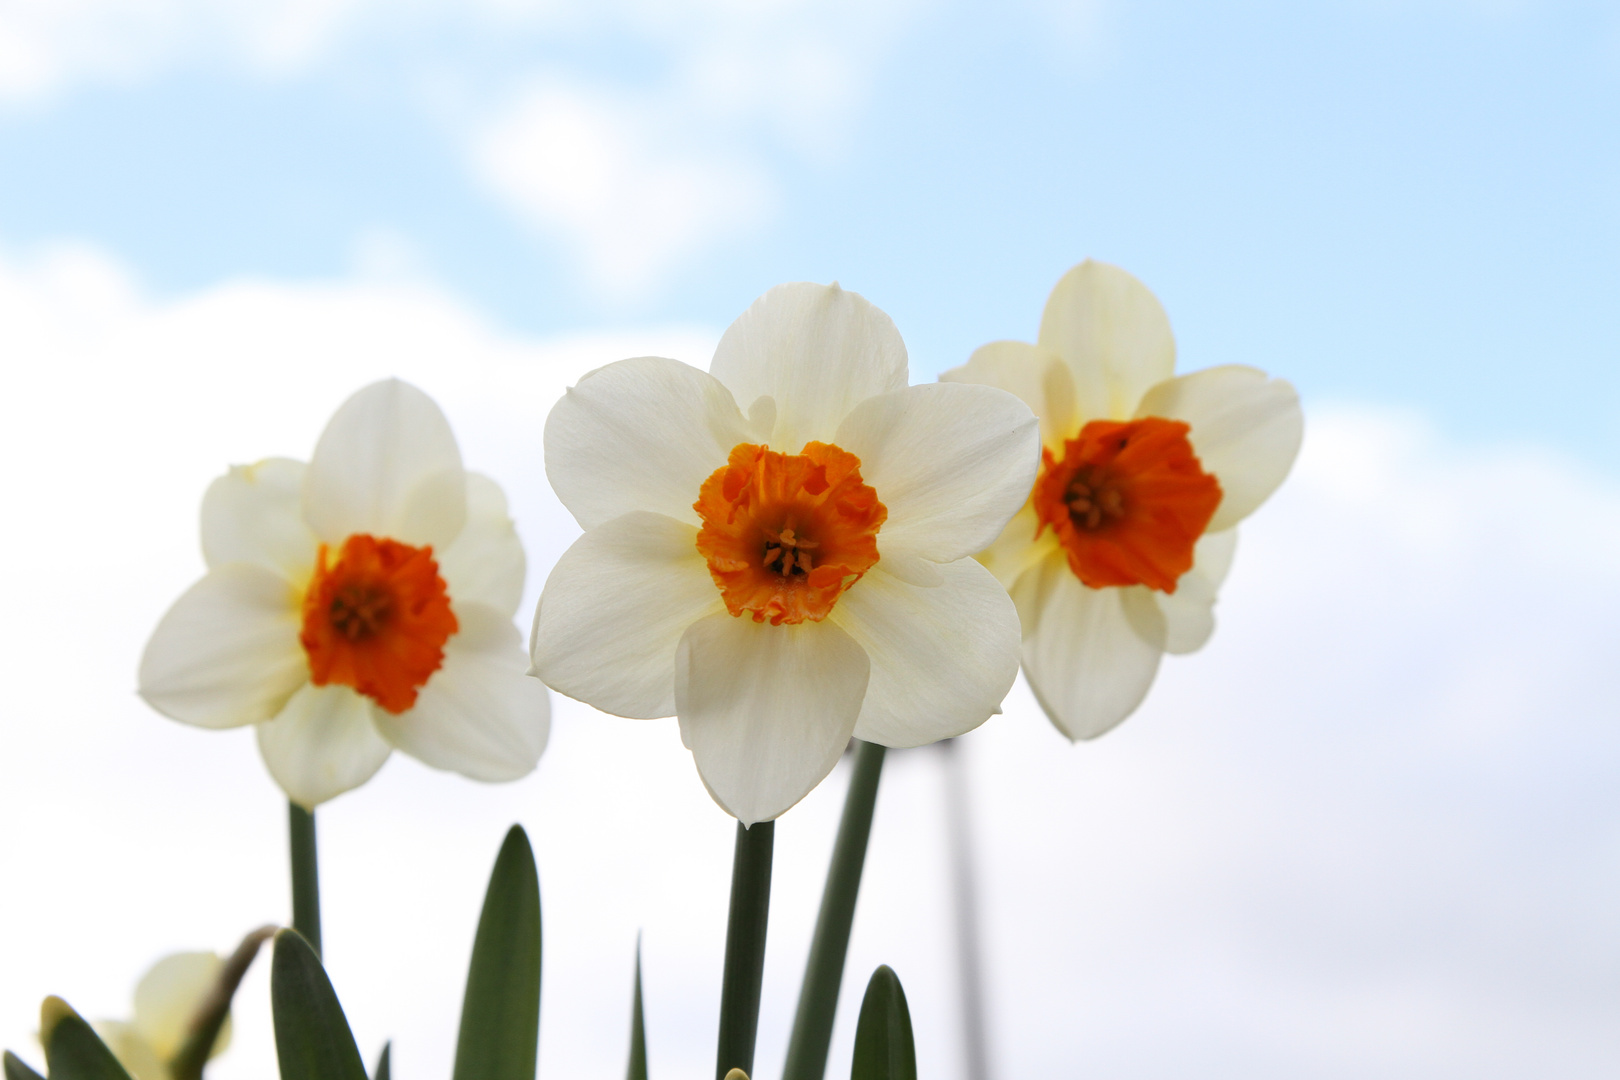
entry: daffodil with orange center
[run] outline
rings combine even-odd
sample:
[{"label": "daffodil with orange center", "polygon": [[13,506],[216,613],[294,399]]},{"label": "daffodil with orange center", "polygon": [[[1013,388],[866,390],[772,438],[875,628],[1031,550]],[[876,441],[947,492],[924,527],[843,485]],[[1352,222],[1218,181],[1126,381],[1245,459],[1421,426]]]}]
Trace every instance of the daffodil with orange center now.
[{"label": "daffodil with orange center", "polygon": [[546,468],[554,490],[586,531],[553,568],[537,611],[532,646],[535,670],[555,689],[619,716],[650,718],[675,715],[704,783],[721,806],[746,824],[779,816],[828,775],[852,735],[889,746],[913,746],[964,733],[994,714],[1017,673],[1019,640],[1016,610],[994,577],[971,557],[995,538],[1029,493],[1041,459],[1035,418],[1017,397],[994,388],[937,384],[908,387],[906,352],[892,321],[863,298],[834,286],[795,284],[772,289],[726,331],[708,372],[669,359],[639,358],[608,365],[583,378],[554,408],[545,427]]},{"label": "daffodil with orange center", "polygon": [[1022,511],[979,557],[1010,591],[1022,619],[1025,677],[1052,722],[1072,739],[1097,737],[1122,721],[1143,701],[1164,654],[1198,650],[1213,632],[1215,595],[1233,560],[1237,524],[1260,506],[1288,474],[1302,439],[1302,417],[1294,388],[1253,368],[1233,365],[1174,376],[1175,346],[1166,315],[1154,296],[1134,277],[1117,268],[1089,260],[1066,273],[1048,299],[1036,344],[1001,341],[979,348],[966,364],[941,376],[946,382],[997,386],[1021,397],[1041,419],[1042,467]]},{"label": "daffodil with orange center", "polygon": [[409,384],[388,380],[362,389],[342,406],[324,431],[309,465],[279,458],[233,469],[210,486],[202,507],[203,551],[209,570],[164,616],[148,645],[140,669],[140,694],[173,719],[212,729],[256,725],[259,747],[272,775],[293,801],[309,809],[366,781],[396,747],[435,767],[487,781],[511,780],[531,772],[548,738],[549,707],[543,685],[527,673],[527,659],[512,619],[521,598],[525,560],[500,489],[488,478],[465,470],[449,424],[433,401]]}]

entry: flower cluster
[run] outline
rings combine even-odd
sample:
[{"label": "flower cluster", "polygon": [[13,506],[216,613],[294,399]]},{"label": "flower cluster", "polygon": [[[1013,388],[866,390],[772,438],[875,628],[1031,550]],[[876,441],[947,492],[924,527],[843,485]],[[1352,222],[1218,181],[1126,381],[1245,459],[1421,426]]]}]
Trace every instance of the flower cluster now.
[{"label": "flower cluster", "polygon": [[[776,818],[825,778],[852,737],[898,748],[963,734],[997,712],[1019,666],[1054,724],[1072,738],[1093,738],[1121,722],[1144,698],[1163,654],[1197,650],[1212,633],[1215,594],[1233,559],[1237,526],[1287,474],[1302,438],[1298,398],[1287,383],[1235,365],[1174,377],[1174,342],[1163,310],[1141,282],[1115,267],[1087,261],[1065,274],[1048,300],[1037,343],[993,342],[933,385],[909,385],[905,344],[883,311],[835,285],[788,284],[769,291],[725,332],[708,372],[662,357],[624,360],[589,373],[555,405],[544,428],[547,478],[585,532],[553,568],[533,620],[532,671],[554,689],[621,717],[675,717],[705,785],[720,805],[744,823]],[[210,570],[162,620],[141,662],[141,694],[169,717],[210,728],[255,724],[267,767],[294,801],[309,808],[367,780],[396,746],[432,765],[490,781],[530,772],[546,742],[548,708],[511,623],[523,586],[523,555],[498,486],[465,469],[445,418],[421,391],[394,380],[360,390],[333,418],[308,465],[280,458],[234,469],[213,483],[203,502],[203,551]]]},{"label": "flower cluster", "polygon": [[[138,984],[133,1020],[89,1025],[58,997],[42,1005],[40,1036],[50,1074],[125,1080],[196,1080],[228,1040],[230,1000],[261,944],[273,936],[272,1001],[282,1076],[388,1076],[389,1048],[368,1073],[322,965],[314,807],[368,781],[394,749],[481,781],[513,781],[535,769],[550,730],[547,686],[619,717],[674,717],[706,790],[738,823],[715,1075],[744,1080],[753,1065],[776,819],[823,781],[853,741],[858,749],[783,1075],[822,1077],[885,751],[961,736],[998,712],[1021,667],[1046,715],[1071,739],[1094,738],[1123,721],[1145,697],[1163,654],[1197,650],[1212,634],[1215,595],[1233,559],[1237,526],[1284,480],[1302,440],[1299,401],[1290,385],[1239,365],[1174,376],[1174,345],[1165,314],[1147,288],[1119,269],[1087,261],[1062,277],[1047,303],[1037,343],[993,342],[933,384],[910,385],[906,346],[884,312],[838,285],[787,284],[767,292],[724,332],[708,370],[653,356],[622,360],[588,373],[552,408],[543,430],[547,478],[582,530],[544,583],[527,652],[514,622],[524,589],[524,552],[495,481],[466,470],[446,417],[424,393],[395,379],[366,386],[337,409],[307,464],[279,457],[232,469],[211,484],[201,506],[205,574],[163,615],[140,661],[140,695],[166,716],[205,728],[253,727],[268,771],[288,796],[294,928],[254,930],[228,960],[196,952],[164,958]],[[496,858],[472,950],[455,1075],[532,1078],[538,1057],[541,939],[539,881],[527,835],[514,825]],[[916,1076],[909,1010],[896,973],[879,966],[859,1010],[853,1077]],[[638,960],[628,1075],[647,1076]],[[39,1076],[8,1052],[8,1080]]]}]

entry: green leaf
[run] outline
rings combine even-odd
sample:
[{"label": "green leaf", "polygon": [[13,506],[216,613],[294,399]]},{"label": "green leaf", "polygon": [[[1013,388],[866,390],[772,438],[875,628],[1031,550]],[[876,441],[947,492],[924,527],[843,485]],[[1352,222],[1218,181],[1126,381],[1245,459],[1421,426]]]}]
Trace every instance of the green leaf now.
[{"label": "green leaf", "polygon": [[[41,1006],[40,1037],[44,1046],[48,1073],[52,1080],[130,1080],[129,1075],[111,1052],[85,1021],[60,998],[48,996]],[[8,1059],[7,1070],[9,1075],[11,1065]]]},{"label": "green leaf", "polygon": [[271,976],[271,996],[276,1045],[282,1080],[367,1080],[363,1063],[339,1001],[312,947],[297,931],[284,929],[276,933]]},{"label": "green leaf", "polygon": [[10,1051],[6,1051],[3,1056],[3,1067],[5,1080],[45,1080],[39,1074]]},{"label": "green leaf", "polygon": [[885,965],[877,968],[870,980],[860,1010],[853,1056],[851,1080],[916,1080],[915,1048],[906,999],[898,977]]},{"label": "green leaf", "polygon": [[514,825],[509,831],[495,862],[474,942],[459,1031],[453,1080],[532,1080],[536,1076],[542,949],[539,885],[532,850],[522,827]]},{"label": "green leaf", "polygon": [[629,1059],[627,1074],[627,1080],[647,1080],[647,1064],[643,1004],[640,942],[638,936],[636,959]]},{"label": "green leaf", "polygon": [[379,1056],[377,1064],[374,1070],[372,1080],[391,1080],[391,1042],[385,1044]]}]

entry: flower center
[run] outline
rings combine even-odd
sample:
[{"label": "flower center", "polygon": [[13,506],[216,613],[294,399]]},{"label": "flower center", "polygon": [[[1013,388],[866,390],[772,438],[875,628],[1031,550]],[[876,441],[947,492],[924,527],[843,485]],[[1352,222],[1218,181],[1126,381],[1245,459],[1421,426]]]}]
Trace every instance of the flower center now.
[{"label": "flower center", "polygon": [[388,712],[399,714],[414,706],[419,690],[442,664],[444,644],[459,628],[430,547],[415,547],[365,534],[348,536],[333,563],[327,546],[322,544],[314,577],[304,597],[300,639],[310,663],[311,681],[318,686],[344,684],[369,697]]},{"label": "flower center", "polygon": [[705,480],[694,508],[704,521],[696,542],[732,616],[750,613],[755,621],[781,625],[826,619],[838,597],[880,559],[875,538],[888,513],[873,489],[861,480],[859,458],[834,445],[811,441],[796,455],[777,454],[760,445],[741,443],[732,449],[728,463]]},{"label": "flower center", "polygon": [[1142,584],[1172,594],[1179,578],[1193,565],[1193,549],[1220,503],[1222,492],[1217,479],[1204,471],[1187,437],[1189,425],[1157,417],[1124,422],[1092,420],[1076,437],[1065,441],[1062,460],[1043,449],[1043,466],[1031,497],[1040,523],[1036,535],[1051,527],[1063,546],[1072,572],[1091,588]]}]

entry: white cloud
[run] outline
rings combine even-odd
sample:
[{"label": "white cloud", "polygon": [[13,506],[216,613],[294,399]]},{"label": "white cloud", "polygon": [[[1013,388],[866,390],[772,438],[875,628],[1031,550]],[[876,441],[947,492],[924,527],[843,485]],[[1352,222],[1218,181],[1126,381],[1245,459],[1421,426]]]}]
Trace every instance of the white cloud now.
[{"label": "white cloud", "polygon": [[[1620,604],[1620,489],[1532,447],[1456,447],[1405,415],[1315,409],[1299,472],[1247,529],[1211,647],[1169,662],[1143,713],[1097,743],[1068,748],[1017,688],[1004,715],[962,742],[975,777],[991,963],[995,1056],[1001,1076],[1506,1078],[1541,1074],[1581,1080],[1615,1075],[1620,821],[1611,793],[1620,755],[1613,613]],[[144,964],[174,947],[218,947],[287,910],[282,806],[245,733],[203,733],[156,718],[132,694],[136,655],[161,611],[200,570],[194,528],[203,485],[228,462],[307,451],[334,404],[368,378],[399,373],[443,402],[471,463],[506,484],[532,557],[530,595],[575,530],[543,482],[539,431],[550,402],[581,371],[623,355],[660,352],[703,364],[714,332],[685,330],[536,342],[501,336],[429,283],[391,278],[298,287],[246,282],[155,303],[93,250],[0,261],[0,354],[8,358],[0,443],[8,465],[5,620],[0,620],[0,864],[7,868],[7,920],[0,944],[0,1041],[28,1055],[38,998],[60,992],[92,1015],[119,1015]],[[553,744],[534,777],[486,788],[400,760],[320,814],[329,964],[368,1059],[389,1036],[403,1078],[447,1075],[467,951],[490,860],[509,821],[524,821],[539,852],[546,930],[542,1074],[610,1076],[622,1067],[634,934],[645,930],[651,1058],[656,1076],[701,1076],[711,1064],[732,824],[705,796],[672,722],[612,720],[560,699]],[[890,756],[855,933],[831,1075],[847,1063],[855,1003],[873,965],[895,965],[909,993],[926,1076],[958,1075],[936,756],[918,750]],[[781,821],[759,1061],[765,1077],[778,1070],[843,785],[841,774]],[[222,1080],[273,1075],[264,965],[243,989],[235,1047],[210,1073]]]},{"label": "white cloud", "polygon": [[521,96],[477,135],[473,152],[475,169],[483,181],[533,226],[562,236],[573,245],[595,290],[610,295],[633,295],[651,288],[683,255],[760,221],[769,212],[773,185],[756,162],[723,149],[706,155],[682,144],[649,110],[590,96],[576,89],[535,89]]},{"label": "white cloud", "polygon": [[0,4],[0,101],[24,101],[59,93],[82,81],[130,81],[151,76],[176,65],[240,64],[260,73],[283,74],[310,64],[335,42],[348,21],[368,0],[3,0]]},{"label": "white cloud", "polygon": [[141,81],[182,69],[225,69],[281,79],[370,70],[388,90],[418,103],[447,127],[446,136],[474,180],[541,236],[565,241],[601,296],[634,296],[658,287],[684,261],[769,219],[783,163],[836,159],[884,58],[930,0],[772,0],[768,2],[603,0],[0,0],[0,104],[45,100],[85,83]]},{"label": "white cloud", "polygon": [[469,126],[474,173],[525,220],[548,235],[563,237],[578,251],[598,292],[608,295],[641,294],[663,282],[682,261],[768,220],[776,200],[782,157],[824,163],[835,160],[883,58],[924,4],[917,0],[858,3],[785,0],[762,5],[709,0],[670,5],[630,0],[567,13],[543,8],[581,40],[608,40],[624,51],[647,53],[651,59],[614,83],[568,75],[569,64],[556,65],[540,82],[528,73],[502,88]]}]

